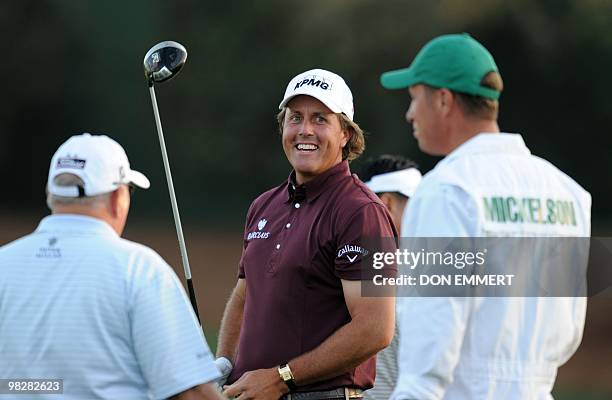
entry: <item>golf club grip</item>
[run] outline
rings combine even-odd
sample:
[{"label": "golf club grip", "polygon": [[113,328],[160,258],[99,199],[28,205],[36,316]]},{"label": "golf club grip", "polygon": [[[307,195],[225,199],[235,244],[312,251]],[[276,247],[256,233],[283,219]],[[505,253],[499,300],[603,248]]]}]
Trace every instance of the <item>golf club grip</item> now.
[{"label": "golf club grip", "polygon": [[198,322],[200,322],[200,318],[197,303],[194,289],[192,281],[192,279],[187,279],[187,283],[190,301],[192,305],[194,311],[198,320]]}]

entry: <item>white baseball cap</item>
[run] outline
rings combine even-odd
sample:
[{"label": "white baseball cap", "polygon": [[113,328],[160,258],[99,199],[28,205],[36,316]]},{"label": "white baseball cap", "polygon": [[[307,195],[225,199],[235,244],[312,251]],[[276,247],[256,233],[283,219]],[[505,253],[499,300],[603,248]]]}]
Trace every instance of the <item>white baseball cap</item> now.
[{"label": "white baseball cap", "polygon": [[[105,135],[92,135],[88,133],[73,136],[60,146],[52,158],[49,171],[47,187],[50,194],[65,197],[74,197],[93,196],[114,191],[122,184],[132,184],[140,188],[146,189],[150,188],[150,182],[146,176],[139,172],[132,170],[124,149],[117,142]],[[76,186],[58,186],[54,184],[54,179],[59,175],[65,173],[73,174],[84,181],[84,189]]]},{"label": "white baseball cap", "polygon": [[385,173],[373,176],[369,181],[365,183],[374,193],[394,192],[398,192],[408,197],[412,197],[415,193],[416,189],[422,178],[422,176],[419,170],[415,168],[409,168],[401,170]]},{"label": "white baseball cap", "polygon": [[279,105],[279,109],[283,109],[292,98],[299,95],[306,95],[314,97],[323,103],[334,113],[343,113],[352,121],[354,116],[353,97],[351,91],[341,76],[329,71],[321,69],[313,69],[295,76],[289,83],[286,89],[284,97],[282,101]]}]

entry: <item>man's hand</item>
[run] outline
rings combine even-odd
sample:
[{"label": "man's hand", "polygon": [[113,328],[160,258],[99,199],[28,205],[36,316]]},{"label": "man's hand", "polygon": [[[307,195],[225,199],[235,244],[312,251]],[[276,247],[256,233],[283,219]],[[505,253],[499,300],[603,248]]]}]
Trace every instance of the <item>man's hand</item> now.
[{"label": "man's hand", "polygon": [[289,388],[281,379],[277,368],[271,368],[246,372],[235,382],[232,385],[225,387],[223,394],[231,398],[235,398],[239,400],[278,400],[280,397],[289,392]]}]

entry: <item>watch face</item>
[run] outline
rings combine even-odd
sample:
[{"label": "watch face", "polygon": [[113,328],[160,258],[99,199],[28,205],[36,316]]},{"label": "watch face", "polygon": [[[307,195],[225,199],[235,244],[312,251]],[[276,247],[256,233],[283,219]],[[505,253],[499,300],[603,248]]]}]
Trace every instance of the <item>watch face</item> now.
[{"label": "watch face", "polygon": [[293,377],[290,369],[288,365],[285,365],[281,367],[278,370],[282,380],[285,381],[289,381],[293,379]]}]

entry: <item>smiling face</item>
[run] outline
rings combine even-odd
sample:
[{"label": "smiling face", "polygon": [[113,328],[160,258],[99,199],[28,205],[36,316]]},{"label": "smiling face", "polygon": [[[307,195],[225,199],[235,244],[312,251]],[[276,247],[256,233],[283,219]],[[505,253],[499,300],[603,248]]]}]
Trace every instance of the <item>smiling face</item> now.
[{"label": "smiling face", "polygon": [[342,149],[347,143],[349,139],[349,133],[342,129],[338,116],[334,113],[320,101],[310,96],[302,95],[294,97],[288,104],[283,124],[282,143],[286,156],[296,173],[297,184],[305,183],[336,165],[342,161]]}]

